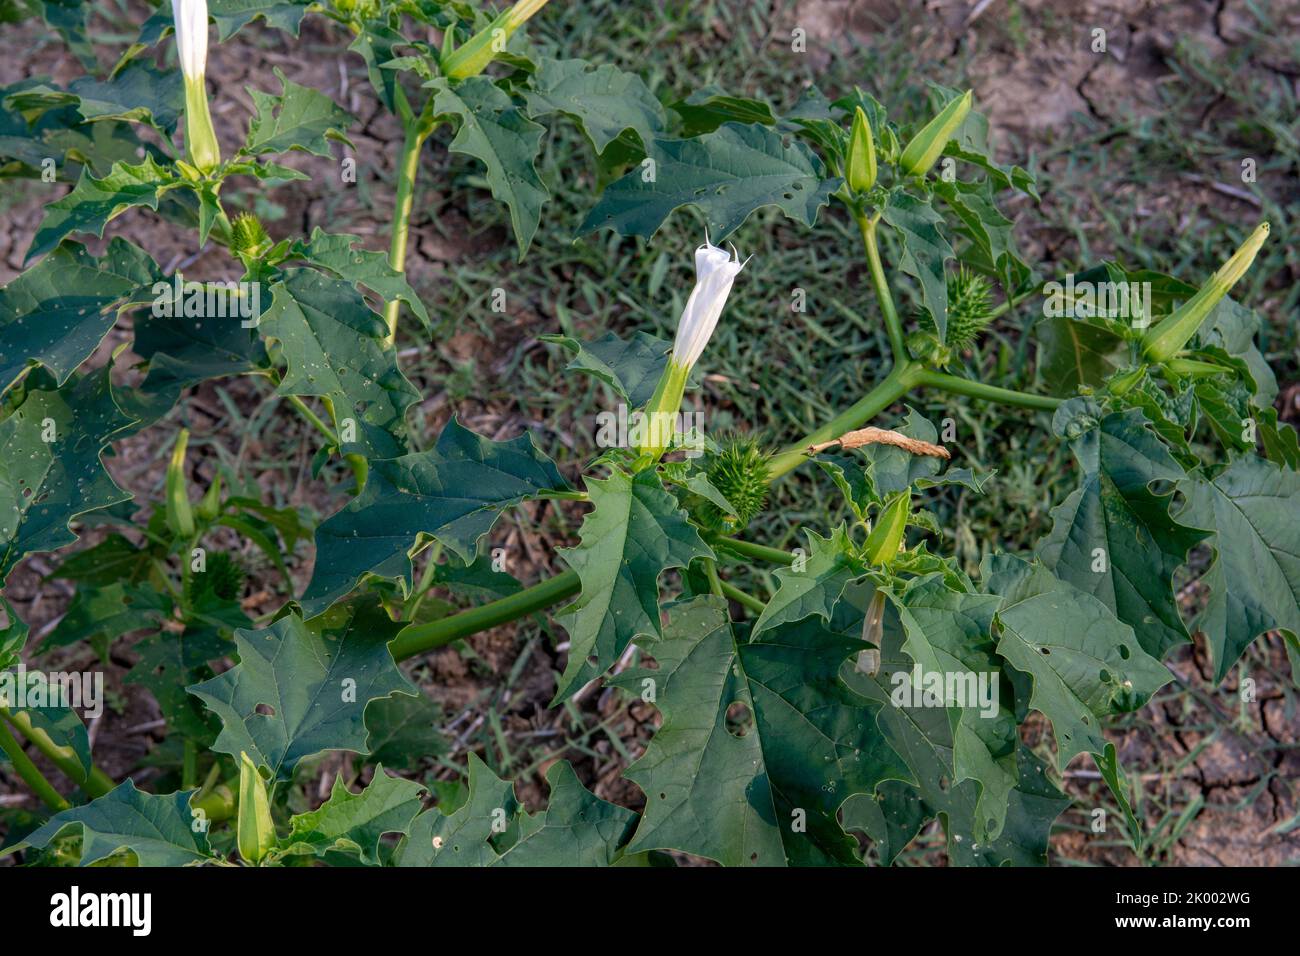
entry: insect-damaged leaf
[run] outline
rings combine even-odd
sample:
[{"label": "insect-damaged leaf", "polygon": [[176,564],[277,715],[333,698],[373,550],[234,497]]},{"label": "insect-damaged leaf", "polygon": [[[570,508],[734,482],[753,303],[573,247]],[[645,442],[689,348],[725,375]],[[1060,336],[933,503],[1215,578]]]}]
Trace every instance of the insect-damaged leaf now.
[{"label": "insect-damaged leaf", "polygon": [[827,177],[821,160],[801,141],[786,143],[781,133],[764,126],[727,123],[710,133],[686,140],[657,139],[650,149],[650,158],[607,188],[580,228],[580,235],[607,227],[623,235],[652,236],[676,208],[692,204],[703,213],[710,237],[717,243],[733,232],[757,209],[774,204],[788,217],[811,227],[840,180]]},{"label": "insect-damaged leaf", "polygon": [[302,602],[306,614],[314,616],[353,587],[360,576],[368,572],[387,577],[410,576],[409,552],[420,532],[434,536],[468,563],[474,556],[479,539],[489,531],[502,510],[524,501],[570,488],[553,463],[524,435],[507,442],[492,442],[464,428],[454,418],[445,428],[433,450],[371,463],[370,475],[362,495],[320,525],[316,532],[316,566]]},{"label": "insect-damaged leaf", "polygon": [[350,793],[340,774],[336,776],[329,799],[317,809],[291,818],[289,835],[282,843],[278,853],[306,853],[322,856],[329,852],[354,853],[363,865],[379,865],[379,840],[387,833],[406,834],[423,805],[420,796],[425,789],[421,783],[387,775],[381,766],[376,769],[370,784],[359,794]]},{"label": "insect-damaged leaf", "polygon": [[0,424],[0,582],[26,553],[53,550],[77,539],[67,526],[75,516],[128,499],[132,496],[118,487],[101,465],[100,452],[113,436],[131,424],[131,419],[122,414],[111,396],[108,365],[92,375],[81,376],[56,389],[46,373],[30,373],[24,402]]},{"label": "insect-damaged leaf", "polygon": [[651,685],[664,720],[640,759],[625,772],[647,794],[646,810],[627,852],[671,848],[731,865],[762,866],[856,864],[855,845],[836,820],[837,810],[852,793],[872,793],[882,779],[909,779],[907,770],[876,728],[877,706],[854,693],[837,677],[842,663],[863,645],[827,631],[817,619],[774,630],[748,643],[736,639],[722,599],[708,595],[671,608],[663,639],[651,648],[660,668],[628,670],[611,681],[639,696]]},{"label": "insect-damaged leaf", "polygon": [[1002,630],[996,651],[1017,670],[1032,677],[1032,688],[1029,705],[1044,714],[1052,723],[1057,741],[1057,767],[1064,768],[1075,755],[1086,752],[1102,756],[1107,744],[1101,728],[1101,718],[1136,709],[1173,678],[1163,666],[1143,650],[1130,627],[1117,620],[1102,602],[1053,575],[1048,569],[1010,555],[987,556],[980,570],[989,591],[1003,598],[996,617]]},{"label": "insect-damaged leaf", "polygon": [[195,791],[185,791],[163,796],[141,792],[129,778],[113,790],[88,804],[60,812],[16,845],[15,849],[26,847],[44,848],[63,831],[79,832],[81,837],[79,865],[88,866],[123,850],[131,851],[141,867],[181,866],[205,862],[213,858],[205,829],[194,827],[189,801]]},{"label": "insect-damaged leaf", "polygon": [[652,469],[632,476],[615,467],[607,480],[585,479],[594,508],[583,521],[580,545],[558,552],[580,577],[583,588],[577,600],[560,612],[560,621],[571,636],[568,663],[560,678],[555,700],[565,700],[611,667],[638,635],[659,636],[659,577],[665,569],[687,566],[695,557],[712,557],[711,551]]},{"label": "insect-damaged leaf", "polygon": [[326,157],[330,156],[329,140],[350,143],[344,132],[353,120],[352,116],[320,91],[289,81],[277,67],[275,74],[282,86],[281,94],[275,95],[248,88],[257,109],[257,115],[251,119],[244,151],[252,156],[298,150]]},{"label": "insect-damaged leaf", "polygon": [[567,760],[556,763],[546,774],[550,792],[547,810],[534,814],[522,813],[511,784],[498,778],[472,751],[469,756],[469,796],[467,802],[449,815],[436,808],[418,817],[395,857],[398,867],[456,866],[546,866],[553,867],[606,866],[619,863],[637,817],[635,813],[596,797],[582,786]]},{"label": "insect-damaged leaf", "polygon": [[376,601],[366,600],[340,606],[306,624],[298,615],[288,615],[265,629],[235,631],[239,664],[217,677],[187,688],[222,720],[223,727],[212,749],[235,756],[245,751],[258,765],[268,767],[275,778],[288,777],[301,759],[329,750],[366,751],[365,710],[370,701],[415,690],[394,664],[387,645],[398,629]]},{"label": "insect-damaged leaf", "polygon": [[0,288],[0,334],[5,341],[0,360],[0,391],[7,390],[28,363],[40,364],[51,372],[60,386],[92,353],[112,327],[122,307],[152,294],[150,288],[162,275],[148,254],[123,238],[113,238],[103,256],[93,256],[80,244],[68,242]]}]

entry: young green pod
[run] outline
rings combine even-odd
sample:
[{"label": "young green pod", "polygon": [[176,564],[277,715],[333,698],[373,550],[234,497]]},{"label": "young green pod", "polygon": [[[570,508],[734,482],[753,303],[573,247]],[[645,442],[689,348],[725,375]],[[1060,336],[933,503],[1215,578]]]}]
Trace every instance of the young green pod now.
[{"label": "young green pod", "polygon": [[185,459],[188,442],[188,430],[182,428],[178,434],[168,466],[165,483],[165,517],[168,528],[180,538],[188,539],[193,536],[195,529],[184,470]]},{"label": "young green pod", "polygon": [[866,193],[874,186],[877,176],[877,163],[875,145],[870,125],[864,111],[858,106],[852,123],[845,171],[846,179],[851,190],[857,193]]},{"label": "young green pod", "polygon": [[910,511],[910,492],[905,491],[898,494],[889,500],[881,510],[864,545],[864,556],[871,565],[889,565],[897,554],[902,544]]},{"label": "young green pod", "polygon": [[1148,362],[1163,363],[1176,355],[1195,334],[1217,304],[1249,269],[1270,231],[1269,222],[1262,222],[1226,263],[1190,298],[1176,310],[1147,331],[1143,339],[1143,353]]},{"label": "young green pod", "polygon": [[269,807],[269,799],[265,782],[248,754],[241,751],[241,759],[237,821],[237,847],[240,855],[246,862],[257,864],[276,846],[277,839]]},{"label": "young green pod", "polygon": [[221,475],[217,474],[196,507],[195,510],[199,517],[206,521],[212,521],[220,514],[221,506]]},{"label": "young green pod", "polygon": [[923,176],[939,158],[948,142],[967,117],[973,101],[973,92],[968,90],[965,94],[951,101],[947,106],[913,137],[904,150],[898,165],[906,175]]}]

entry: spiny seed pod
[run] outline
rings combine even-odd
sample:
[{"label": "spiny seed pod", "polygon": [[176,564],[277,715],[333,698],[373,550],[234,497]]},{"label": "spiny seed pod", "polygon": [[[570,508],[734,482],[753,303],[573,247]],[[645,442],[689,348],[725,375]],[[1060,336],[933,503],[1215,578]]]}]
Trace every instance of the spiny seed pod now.
[{"label": "spiny seed pod", "polygon": [[215,598],[225,602],[234,601],[238,599],[242,591],[246,575],[245,571],[227,552],[217,551],[208,555],[206,570],[192,573],[187,582],[186,602],[192,606],[202,603],[205,598]]},{"label": "spiny seed pod", "polygon": [[992,285],[983,275],[969,271],[963,266],[948,290],[948,316],[947,341],[954,349],[963,349],[971,345],[989,323],[992,309],[991,297]]},{"label": "spiny seed pod", "polygon": [[766,504],[769,480],[768,457],[753,438],[739,437],[724,443],[719,452],[711,455],[705,469],[708,479],[736,510],[735,521],[730,520],[731,516],[724,516],[716,507],[710,506],[721,524],[733,527],[743,527],[762,511]]},{"label": "spiny seed pod", "polygon": [[233,221],[231,225],[231,249],[237,253],[252,256],[258,255],[269,242],[269,237],[257,216],[250,212],[242,212]]}]

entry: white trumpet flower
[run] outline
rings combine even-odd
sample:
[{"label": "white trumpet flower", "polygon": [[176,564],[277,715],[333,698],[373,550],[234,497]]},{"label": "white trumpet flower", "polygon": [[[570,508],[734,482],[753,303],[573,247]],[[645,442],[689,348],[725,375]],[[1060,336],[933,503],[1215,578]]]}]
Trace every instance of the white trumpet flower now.
[{"label": "white trumpet flower", "polygon": [[208,106],[205,84],[205,77],[208,31],[208,10],[206,0],[172,0],[175,31],[179,61],[184,80],[186,99],[186,145],[193,164],[203,172],[208,172],[220,164],[220,152]]},{"label": "white trumpet flower", "polygon": [[737,274],[743,269],[745,262],[710,243],[706,237],[706,243],[697,248],[695,253],[696,283],[680,318],[671,359],[689,371],[698,361],[715,329]]},{"label": "white trumpet flower", "polygon": [[208,9],[206,0],[173,0],[173,14],[180,67],[187,80],[202,80],[205,74],[208,31]]},{"label": "white trumpet flower", "polygon": [[645,412],[647,427],[639,448],[643,462],[657,460],[671,440],[689,372],[698,361],[714,332],[736,277],[749,260],[741,261],[733,246],[731,254],[713,245],[706,236],[706,242],[695,251],[696,282],[680,318],[674,344],[665,369]]}]

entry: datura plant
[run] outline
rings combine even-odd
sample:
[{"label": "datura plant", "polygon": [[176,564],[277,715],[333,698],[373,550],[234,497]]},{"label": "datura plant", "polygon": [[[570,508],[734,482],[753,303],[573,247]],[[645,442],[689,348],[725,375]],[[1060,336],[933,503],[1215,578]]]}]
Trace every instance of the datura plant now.
[{"label": "datura plant", "polygon": [[[1261,223],[1213,276],[1172,277],[1111,262],[1066,277],[1043,276],[1021,258],[999,200],[1010,190],[1038,199],[1033,175],[995,160],[973,93],[933,85],[927,115],[902,117],[859,88],[832,99],[810,86],[788,110],[711,87],[674,102],[631,72],[542,53],[527,31],[550,12],[541,0],[492,11],[473,0],[163,1],[110,71],[100,72],[80,6],[59,5],[55,25],[91,73],[66,85],[29,79],[0,90],[2,172],[71,187],[46,205],[20,273],[0,291],[0,576],[33,554],[59,551],[52,574],[76,585],[70,610],[36,635],[6,599],[0,642],[0,744],[7,778],[24,781],[46,811],[10,828],[5,852],[35,863],[432,866],[633,865],[695,858],[739,866],[888,864],[934,820],[953,865],[1044,864],[1053,823],[1069,803],[1058,786],[1067,763],[1092,761],[1113,794],[1125,840],[1140,854],[1146,839],[1133,785],[1107,735],[1108,719],[1144,706],[1172,677],[1163,660],[1199,633],[1218,684],[1260,635],[1279,631],[1300,668],[1300,446],[1273,408],[1277,384],[1254,341],[1261,318],[1231,296],[1269,234]],[[606,229],[657,256],[656,231],[683,206],[700,241],[673,342],[641,330],[544,337],[570,370],[626,410],[633,428],[590,460],[552,461],[530,435],[485,437],[452,417],[432,442],[407,415],[422,396],[402,369],[395,334],[429,338],[433,320],[404,273],[421,154],[439,143],[476,161],[526,255],[550,194],[535,166],[549,123],[577,124],[605,186],[581,222],[551,221],[577,241]],[[471,752],[463,785],[431,791],[414,778],[440,711],[400,665],[475,634],[546,616],[567,649],[551,706],[574,706],[593,685],[657,710],[657,729],[624,770],[644,798],[619,806],[593,794],[566,760],[549,765],[546,809],[528,813],[504,772]],[[861,315],[879,315],[881,350],[861,349],[862,397],[799,437],[777,422],[744,422],[731,434],[705,434],[690,379],[718,365],[709,340],[734,317],[727,298],[757,272],[791,271],[789,263],[742,258],[750,215],[768,206],[808,230],[849,224],[862,256]],[[245,135],[219,141],[212,120],[236,106],[214,48],[257,19],[294,37],[309,14],[344,39],[402,132],[388,252],[368,251],[354,235],[268,231],[251,209],[230,208],[227,180],[251,177],[269,197],[306,177],[280,160],[295,150],[338,161],[358,120],[323,92],[278,75],[279,89],[253,89]],[[324,520],[266,502],[259,487],[222,463],[200,481],[188,433],[167,425],[158,497],[131,500],[101,460],[117,444],[163,422],[201,383],[236,377],[283,400],[320,435],[312,475],[340,477],[351,500]],[[946,393],[1017,408],[1074,453],[1076,487],[1052,508],[1050,530],[1031,553],[988,552],[976,568],[946,553],[937,497],[992,493],[997,477],[963,465],[956,424],[930,421],[907,402]],[[78,645],[131,666],[125,680],[154,696],[167,730],[144,778],[98,766],[81,710],[29,678],[47,653]],[[583,519],[574,540],[546,560],[558,573],[520,582],[490,561],[489,536],[505,513],[538,521],[536,501]],[[143,214],[178,224],[223,256],[239,281],[197,282],[112,230],[120,219]],[[1014,317],[1037,349],[1038,391],[1017,391],[967,374],[967,358],[991,323]],[[765,512],[818,482],[843,501],[820,522],[804,507],[797,549],[762,543]],[[329,751],[370,770],[308,800],[294,782]],[[276,613],[251,620],[240,600],[254,562],[281,577],[286,600]],[[314,541],[314,564],[299,594],[289,576],[299,544]],[[1194,618],[1173,589],[1195,576],[1204,599]],[[1028,719],[1055,743],[1026,745]]]}]

